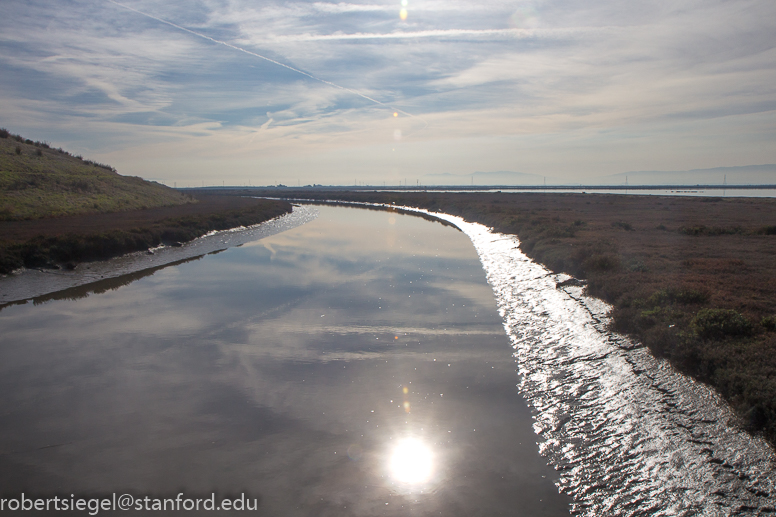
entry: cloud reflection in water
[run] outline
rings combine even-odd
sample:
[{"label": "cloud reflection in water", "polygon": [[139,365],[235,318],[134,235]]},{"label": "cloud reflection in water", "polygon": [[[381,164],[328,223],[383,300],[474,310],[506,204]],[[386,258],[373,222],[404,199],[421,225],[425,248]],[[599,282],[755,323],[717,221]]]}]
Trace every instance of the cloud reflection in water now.
[{"label": "cloud reflection in water", "polygon": [[[0,312],[0,391],[0,451],[26,451],[60,443],[43,454],[0,454],[0,485],[9,491],[35,485],[39,490],[173,492],[177,490],[234,492],[243,488],[262,497],[262,515],[314,516],[331,515],[498,515],[523,507],[531,515],[566,515],[569,501],[552,483],[554,473],[538,455],[530,412],[515,390],[515,366],[490,287],[470,241],[459,231],[407,215],[321,206],[318,220],[239,248],[166,269],[119,288],[80,299],[9,307]],[[415,448],[412,457],[432,460],[398,468],[398,477],[390,471],[393,444],[412,437],[423,442],[430,453]]]}]

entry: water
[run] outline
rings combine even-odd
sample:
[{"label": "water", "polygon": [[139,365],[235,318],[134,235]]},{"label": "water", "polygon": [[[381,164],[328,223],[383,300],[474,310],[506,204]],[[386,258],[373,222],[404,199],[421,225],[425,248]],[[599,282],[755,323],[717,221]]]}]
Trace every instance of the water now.
[{"label": "water", "polygon": [[116,286],[110,279],[123,276],[128,283],[138,278],[152,273],[159,268],[171,264],[199,258],[207,254],[218,253],[228,248],[238,246],[297,227],[315,218],[316,212],[310,208],[294,206],[293,212],[260,224],[223,231],[212,232],[179,247],[171,246],[160,246],[148,252],[131,253],[108,260],[81,264],[75,271],[67,271],[48,269],[24,269],[11,275],[0,278],[0,309],[5,305],[30,299],[41,301],[60,295],[54,294],[76,286],[88,286],[80,290],[86,293],[100,290],[103,285]]},{"label": "water", "polygon": [[571,498],[558,493],[557,474],[539,454],[531,413],[516,387],[515,363],[490,285],[469,239],[454,228],[401,214],[321,206],[318,217],[300,226],[232,248],[38,297],[35,303],[9,305],[0,311],[0,391],[0,486],[5,496],[121,494],[171,498],[183,491],[188,498],[241,493],[259,501],[259,516],[379,515],[567,515]]},{"label": "water", "polygon": [[474,242],[499,302],[499,309],[517,359],[521,390],[536,412],[535,430],[542,439],[539,448],[560,473],[560,488],[575,499],[574,512],[589,516],[684,515],[762,515],[776,513],[776,459],[770,445],[737,429],[734,415],[711,390],[674,371],[665,361],[655,359],[640,345],[606,331],[608,305],[584,296],[580,287],[556,288],[557,283],[570,277],[554,274],[529,260],[519,249],[517,237],[493,233],[483,226],[440,214],[443,219],[456,223]]},{"label": "water", "polygon": [[194,493],[245,491],[261,498],[261,515],[565,515],[570,508],[579,515],[767,515],[776,513],[776,476],[773,449],[739,430],[730,411],[711,390],[679,374],[635,343],[606,331],[607,305],[585,297],[579,287],[556,288],[563,279],[524,257],[515,236],[495,234],[482,226],[440,214],[463,231],[395,213],[328,207],[300,209],[306,224],[220,253],[61,292],[1,311],[0,380],[5,397],[0,404],[0,484],[6,492],[32,486],[42,493],[55,491],[159,493],[169,495],[183,488]]},{"label": "water", "polygon": [[694,188],[690,187],[658,189],[633,187],[628,189],[613,189],[588,187],[574,188],[559,188],[543,189],[539,188],[527,189],[505,187],[457,190],[455,188],[426,190],[422,189],[408,189],[396,190],[396,192],[405,192],[490,193],[498,192],[503,193],[566,193],[636,195],[677,196],[704,197],[721,197],[734,198],[741,197],[772,198],[776,197],[776,189],[768,188],[736,188],[732,186],[726,189],[712,189],[700,187]]}]

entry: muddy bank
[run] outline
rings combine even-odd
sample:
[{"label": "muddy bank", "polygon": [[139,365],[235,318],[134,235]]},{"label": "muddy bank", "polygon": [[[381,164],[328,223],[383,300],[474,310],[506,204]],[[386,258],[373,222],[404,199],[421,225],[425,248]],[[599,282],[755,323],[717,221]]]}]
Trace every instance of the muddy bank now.
[{"label": "muddy bank", "polygon": [[209,232],[257,224],[291,211],[291,204],[285,201],[247,198],[232,196],[198,196],[199,202],[176,206],[118,212],[22,221],[0,221],[0,273],[7,274],[20,267],[71,268],[82,261],[101,260],[131,252],[144,250],[161,244],[174,245],[192,240]]}]

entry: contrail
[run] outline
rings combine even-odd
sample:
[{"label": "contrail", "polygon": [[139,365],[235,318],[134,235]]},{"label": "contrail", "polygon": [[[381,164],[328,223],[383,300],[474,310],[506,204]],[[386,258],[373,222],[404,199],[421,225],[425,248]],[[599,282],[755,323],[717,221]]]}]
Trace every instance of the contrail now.
[{"label": "contrail", "polygon": [[378,105],[412,118],[417,118],[422,121],[428,126],[427,122],[421,118],[400,109],[391,106],[357,91],[320,78],[302,70],[290,66],[246,49],[236,46],[225,41],[219,40],[150,14],[113,0],[107,0],[111,3],[146,17],[207,40],[264,60],[285,68],[331,87],[339,89],[360,97]]}]

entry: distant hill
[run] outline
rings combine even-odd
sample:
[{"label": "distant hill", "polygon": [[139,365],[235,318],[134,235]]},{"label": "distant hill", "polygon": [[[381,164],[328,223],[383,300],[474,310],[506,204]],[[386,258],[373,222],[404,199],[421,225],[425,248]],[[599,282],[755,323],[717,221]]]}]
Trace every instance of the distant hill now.
[{"label": "distant hill", "polygon": [[449,173],[429,174],[425,175],[420,178],[421,183],[428,185],[525,185],[537,186],[544,184],[546,178],[546,182],[550,184],[557,184],[557,180],[553,177],[547,177],[535,174],[510,171],[479,171],[469,174],[457,174]]},{"label": "distant hill", "polygon": [[36,219],[86,213],[100,213],[185,204],[194,201],[191,197],[160,184],[137,177],[121,176],[110,166],[93,162],[71,154],[61,149],[54,149],[44,142],[31,141],[0,128],[0,220]]},{"label": "distant hill", "polygon": [[624,185],[627,177],[628,185],[687,185],[710,184],[721,184],[725,182],[730,185],[776,184],[776,164],[757,165],[732,167],[721,167],[705,169],[696,169],[684,171],[634,171],[597,177],[589,179],[584,183],[592,185]]}]

